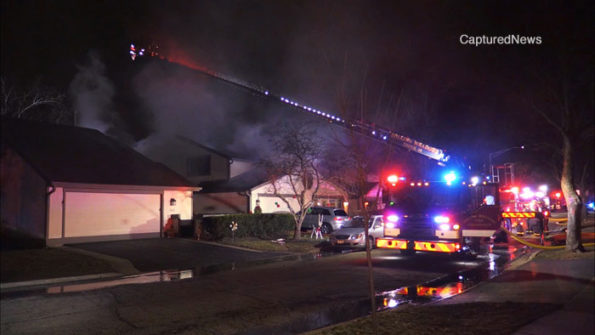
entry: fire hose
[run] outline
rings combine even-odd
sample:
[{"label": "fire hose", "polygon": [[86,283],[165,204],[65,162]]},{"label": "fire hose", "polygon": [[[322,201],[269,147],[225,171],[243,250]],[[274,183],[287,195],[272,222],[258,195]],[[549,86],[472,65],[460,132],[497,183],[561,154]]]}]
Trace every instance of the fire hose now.
[{"label": "fire hose", "polygon": [[[564,245],[560,246],[544,246],[529,242],[516,236],[509,231],[505,230],[508,235],[515,240],[520,243],[533,248],[548,250],[558,250],[563,249],[566,247]],[[584,243],[583,246],[595,246],[595,243]]]}]

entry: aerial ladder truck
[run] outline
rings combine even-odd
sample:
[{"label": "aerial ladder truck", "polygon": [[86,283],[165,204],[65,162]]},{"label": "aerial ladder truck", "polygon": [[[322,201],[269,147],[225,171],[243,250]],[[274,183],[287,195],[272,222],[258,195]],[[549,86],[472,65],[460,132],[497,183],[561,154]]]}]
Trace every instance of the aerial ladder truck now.
[{"label": "aerial ladder truck", "polygon": [[[447,172],[444,179],[436,180],[420,177],[402,176],[392,173],[385,175],[380,183],[383,191],[382,208],[384,219],[384,237],[376,240],[377,248],[395,249],[409,255],[419,251],[455,254],[467,253],[478,254],[481,241],[491,238],[501,227],[502,217],[498,184],[476,180],[469,182],[462,181],[454,172]],[[387,128],[368,123],[361,120],[349,120],[275,93],[262,87],[194,64],[190,68],[202,74],[249,91],[254,94],[285,104],[340,127],[370,138],[414,152],[435,161],[442,166],[446,166],[451,157],[443,150],[397,133]],[[145,49],[131,44],[130,53],[132,61],[141,56],[157,56],[166,60],[158,51],[158,47],[154,44]],[[515,214],[503,214],[509,217]]]}]

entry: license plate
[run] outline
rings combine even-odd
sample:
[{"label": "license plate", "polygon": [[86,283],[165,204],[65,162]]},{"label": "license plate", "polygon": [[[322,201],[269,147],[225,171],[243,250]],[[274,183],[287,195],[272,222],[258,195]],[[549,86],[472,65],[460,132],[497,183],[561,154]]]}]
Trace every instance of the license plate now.
[{"label": "license plate", "polygon": [[337,244],[342,244],[345,242],[342,240],[337,240]]}]

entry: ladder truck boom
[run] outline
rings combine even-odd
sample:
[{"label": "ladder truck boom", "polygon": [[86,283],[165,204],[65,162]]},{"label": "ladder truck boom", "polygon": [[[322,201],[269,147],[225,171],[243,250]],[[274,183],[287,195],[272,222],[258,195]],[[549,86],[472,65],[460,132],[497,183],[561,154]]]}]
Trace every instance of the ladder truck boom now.
[{"label": "ladder truck boom", "polygon": [[[209,77],[234,85],[247,90],[255,94],[289,105],[295,109],[307,112],[312,115],[346,129],[352,130],[366,136],[388,144],[393,144],[402,148],[415,152],[428,158],[443,163],[447,162],[450,158],[444,151],[395,132],[387,128],[381,127],[359,120],[348,120],[295,101],[257,85],[196,65],[187,66],[187,67]],[[131,44],[130,49],[130,54],[133,61],[138,57],[143,56],[158,56],[159,54],[151,49],[140,49]],[[169,62],[179,64],[164,57],[159,58]]]}]

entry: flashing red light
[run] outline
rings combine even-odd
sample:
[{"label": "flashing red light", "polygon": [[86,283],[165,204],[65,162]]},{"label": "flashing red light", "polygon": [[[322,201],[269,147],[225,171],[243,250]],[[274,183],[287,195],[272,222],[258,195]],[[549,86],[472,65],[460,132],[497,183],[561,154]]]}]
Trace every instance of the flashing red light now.
[{"label": "flashing red light", "polygon": [[392,174],[387,177],[387,181],[393,186],[395,186],[398,181],[398,176],[396,174]]},{"label": "flashing red light", "polygon": [[546,211],[543,212],[543,214],[545,217],[549,217],[550,216],[550,212],[546,210]]},{"label": "flashing red light", "polygon": [[555,195],[556,198],[560,198],[561,197],[561,193],[560,192],[556,192]]}]

